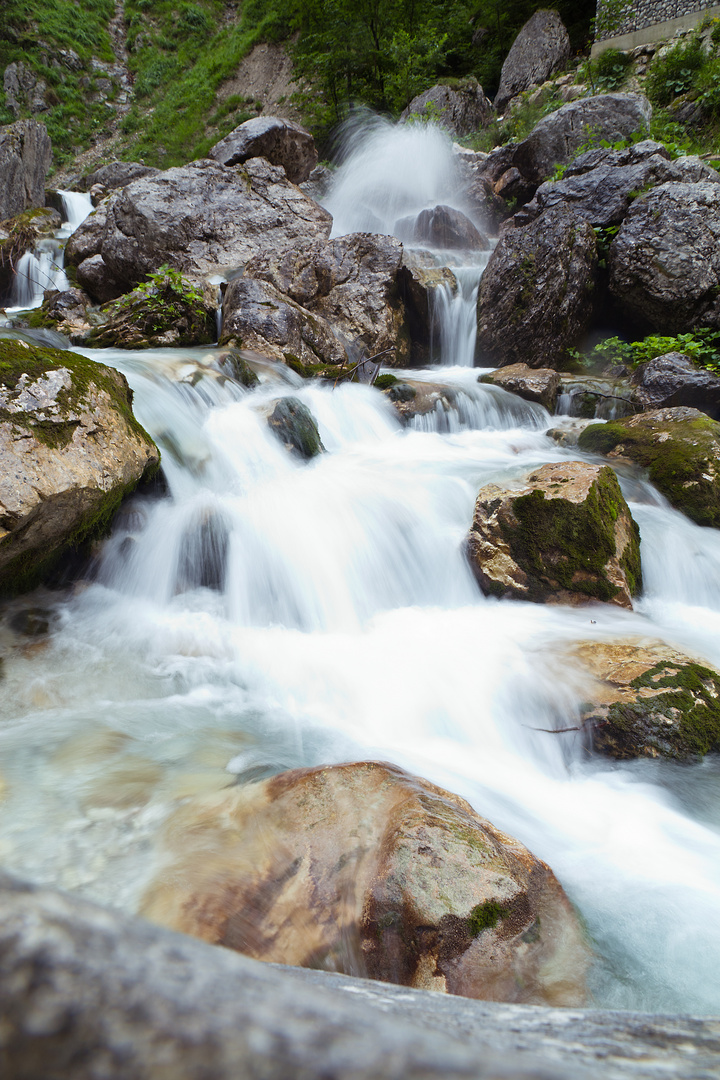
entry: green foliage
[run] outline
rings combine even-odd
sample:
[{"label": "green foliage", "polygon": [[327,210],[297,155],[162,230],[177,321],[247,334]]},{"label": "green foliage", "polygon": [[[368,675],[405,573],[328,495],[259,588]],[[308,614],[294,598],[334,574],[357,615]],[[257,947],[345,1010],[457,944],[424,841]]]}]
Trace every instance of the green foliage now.
[{"label": "green foliage", "polygon": [[591,79],[592,85],[599,90],[613,91],[619,89],[625,81],[629,66],[633,63],[630,54],[616,49],[608,49],[593,60],[588,62],[588,75]]},{"label": "green foliage", "polygon": [[476,938],[483,930],[494,928],[500,920],[505,918],[509,913],[508,907],[494,900],[488,900],[473,907],[468,918],[468,928],[471,935]]},{"label": "green foliage", "polygon": [[675,97],[688,91],[693,84],[696,75],[704,65],[706,59],[701,38],[694,34],[687,42],[681,42],[666,52],[655,57],[652,61],[646,82],[646,94],[655,105],[669,105]]},{"label": "green foliage", "polygon": [[685,355],[699,367],[720,373],[720,331],[708,328],[698,328],[691,332],[674,336],[649,335],[638,341],[628,342],[616,336],[606,338],[584,354],[574,353],[581,366],[588,370],[601,371],[611,365],[620,365],[632,367],[669,352],[678,352]]},{"label": "green foliage", "polygon": [[[553,89],[543,91],[531,101],[531,93],[527,92],[520,96],[511,113],[501,122],[491,122],[486,129],[458,141],[474,150],[488,152],[496,146],[520,141],[527,137],[542,118],[562,106],[563,102],[558,92]],[[561,172],[557,169],[553,179],[560,179],[564,172],[564,167]]]}]

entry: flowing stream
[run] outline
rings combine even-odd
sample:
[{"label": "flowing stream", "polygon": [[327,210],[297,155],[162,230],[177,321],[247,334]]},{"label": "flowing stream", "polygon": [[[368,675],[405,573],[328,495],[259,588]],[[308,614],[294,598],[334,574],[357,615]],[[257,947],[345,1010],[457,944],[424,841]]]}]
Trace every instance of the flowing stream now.
[{"label": "flowing stream", "polygon": [[[590,985],[596,1005],[709,1013],[720,1011],[720,808],[717,760],[690,766],[653,762],[618,764],[585,758],[576,734],[548,734],[543,729],[573,726],[584,686],[565,655],[573,642],[635,636],[665,639],[720,665],[720,533],[698,527],[670,508],[639,475],[621,478],[641,530],[646,590],[633,613],[603,605],[577,609],[484,599],[465,562],[463,548],[478,488],[489,480],[504,483],[540,463],[579,457],[544,434],[562,420],[499,389],[477,383],[479,370],[459,365],[406,374],[452,386],[458,403],[451,421],[403,428],[383,393],[365,386],[306,383],[281,364],[260,365],[261,387],[251,392],[220,375],[214,349],[136,352],[78,350],[123,370],[134,389],[137,416],[161,446],[168,493],[138,496],[126,506],[97,556],[92,579],[59,594],[43,591],[5,605],[0,629],[5,672],[0,738],[0,861],[10,870],[134,912],[163,859],[162,823],[182,798],[298,766],[370,758],[390,760],[456,792],[551,865],[583,917],[596,956]],[[301,398],[316,416],[326,452],[309,463],[296,463],[273,436],[265,420],[271,402],[287,393]],[[343,215],[342,172],[329,202],[343,228],[359,227]],[[49,620],[49,636],[27,636],[28,618]]]},{"label": "flowing stream", "polygon": [[63,209],[63,224],[55,237],[41,238],[34,251],[26,251],[19,260],[15,274],[8,312],[31,309],[42,305],[44,291],[51,289],[64,290],[69,288],[70,284],[64,270],[64,243],[92,210],[90,196],[84,193],[69,191],[60,191]]}]

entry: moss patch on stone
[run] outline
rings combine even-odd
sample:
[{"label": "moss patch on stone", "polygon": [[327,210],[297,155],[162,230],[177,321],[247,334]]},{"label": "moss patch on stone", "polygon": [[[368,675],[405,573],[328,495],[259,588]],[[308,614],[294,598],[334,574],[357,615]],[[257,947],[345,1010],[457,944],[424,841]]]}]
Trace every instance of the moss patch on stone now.
[{"label": "moss patch on stone", "polygon": [[[605,567],[609,559],[617,554],[614,527],[620,513],[627,512],[615,473],[608,467],[604,467],[591,487],[584,503],[580,506],[562,498],[547,498],[540,489],[519,497],[513,501],[513,513],[518,523],[516,528],[504,528],[503,532],[513,558],[529,578],[529,599],[542,598],[547,594],[549,581],[564,589],[585,594],[590,598],[606,602],[613,599],[620,590],[606,576]],[[623,562],[632,594],[639,592],[642,583],[638,528],[633,521],[634,537],[624,553]]]},{"label": "moss patch on stone", "polygon": [[674,506],[700,525],[720,527],[720,483],[715,475],[720,457],[720,424],[699,413],[696,418],[662,421],[641,426],[622,420],[587,427],[579,436],[579,447],[586,451],[605,454],[615,451],[647,469],[651,481]]},{"label": "moss patch on stone", "polygon": [[501,919],[505,918],[508,913],[508,908],[495,900],[489,900],[475,906],[468,917],[468,929],[471,936],[476,937],[484,930],[494,928]]},{"label": "moss patch on stone", "polygon": [[607,715],[595,729],[596,749],[620,759],[642,756],[658,756],[681,760],[693,760],[712,751],[720,752],[720,679],[716,671],[696,663],[679,664],[663,662],[648,670],[629,684],[634,690],[651,689],[665,691],[627,703],[617,702],[609,707]]}]

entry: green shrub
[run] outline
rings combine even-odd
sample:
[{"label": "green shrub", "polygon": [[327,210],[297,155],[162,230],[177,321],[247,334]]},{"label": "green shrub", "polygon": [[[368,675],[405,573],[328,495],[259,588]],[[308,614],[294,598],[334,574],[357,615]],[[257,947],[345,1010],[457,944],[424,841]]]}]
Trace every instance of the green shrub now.
[{"label": "green shrub", "polygon": [[628,67],[633,63],[630,54],[610,47],[592,62],[592,72],[593,80],[597,87],[606,90],[616,90],[622,85],[626,78]]},{"label": "green shrub", "polygon": [[653,104],[668,105],[679,95],[687,92],[692,86],[697,73],[702,69],[706,58],[701,39],[698,35],[693,35],[689,41],[678,44],[663,54],[656,56],[651,63],[646,83],[646,91]]}]

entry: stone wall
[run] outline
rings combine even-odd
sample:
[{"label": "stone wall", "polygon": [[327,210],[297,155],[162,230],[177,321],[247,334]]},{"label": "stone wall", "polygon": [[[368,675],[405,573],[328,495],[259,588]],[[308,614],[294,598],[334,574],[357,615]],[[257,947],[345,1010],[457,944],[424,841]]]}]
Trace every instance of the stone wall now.
[{"label": "stone wall", "polygon": [[656,25],[689,16],[697,15],[697,21],[701,21],[704,12],[717,7],[717,3],[709,3],[705,0],[637,0],[624,3],[620,0],[597,0],[597,27],[596,40],[601,41],[633,33]]}]

